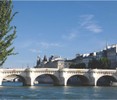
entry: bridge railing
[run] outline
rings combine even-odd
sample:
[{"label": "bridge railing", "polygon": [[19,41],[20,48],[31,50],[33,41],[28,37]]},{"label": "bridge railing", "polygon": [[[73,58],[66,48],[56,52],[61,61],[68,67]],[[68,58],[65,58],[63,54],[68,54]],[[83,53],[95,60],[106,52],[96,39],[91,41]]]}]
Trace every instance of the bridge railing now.
[{"label": "bridge railing", "polygon": [[74,69],[65,68],[61,71],[65,72],[70,73],[88,73],[89,69]]},{"label": "bridge railing", "polygon": [[109,70],[111,69],[75,69],[65,68],[61,69],[55,68],[20,68],[14,69],[15,68],[11,69],[0,69],[0,72],[9,73],[21,72],[19,73],[27,71],[32,72],[57,72],[58,71],[65,72],[74,73],[72,72],[77,73],[93,73],[106,74],[110,74],[117,73],[117,70],[115,69],[111,70],[113,69]]},{"label": "bridge railing", "polygon": [[25,71],[25,69],[0,69],[0,72],[6,74],[11,74],[15,73],[13,74],[18,73],[16,74],[21,73]]},{"label": "bridge railing", "polygon": [[113,69],[109,70],[111,69],[92,69],[91,72],[99,74],[112,74],[117,73],[117,70],[115,69],[111,70]]}]

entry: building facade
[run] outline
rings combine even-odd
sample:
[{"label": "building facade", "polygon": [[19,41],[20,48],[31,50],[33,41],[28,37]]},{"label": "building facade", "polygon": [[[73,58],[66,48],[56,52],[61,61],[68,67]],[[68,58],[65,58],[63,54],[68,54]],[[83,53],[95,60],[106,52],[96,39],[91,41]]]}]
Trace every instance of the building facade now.
[{"label": "building facade", "polygon": [[88,67],[89,60],[90,61],[93,59],[100,60],[100,59],[105,57],[109,60],[111,64],[110,68],[116,68],[117,66],[117,44],[113,44],[115,45],[105,46],[107,47],[102,50],[97,52],[87,53],[89,54],[77,54],[75,58],[69,60],[61,58],[60,56],[53,56],[53,55],[49,58],[47,60],[47,58],[45,55],[42,61],[40,57],[36,57],[39,59],[37,59],[37,63],[35,67],[36,68],[58,68],[60,69],[65,68],[69,68],[71,64],[77,64],[84,63],[86,66],[87,69]]},{"label": "building facade", "polygon": [[41,62],[41,58],[40,57],[36,57],[39,59],[37,59],[37,63],[35,67],[36,68],[57,68],[61,69],[65,67],[65,59],[64,59],[59,56],[54,56],[52,55],[48,60],[46,56],[45,55],[42,61]]},{"label": "building facade", "polygon": [[109,60],[111,64],[110,68],[116,68],[117,66],[117,44],[113,44],[115,45],[106,46],[106,48],[104,48],[104,49],[100,51],[87,54],[77,54],[77,55],[73,60],[73,62],[77,64],[81,63],[85,63],[86,67],[88,67],[89,60],[90,61],[93,59],[100,60],[100,59],[105,57]]}]

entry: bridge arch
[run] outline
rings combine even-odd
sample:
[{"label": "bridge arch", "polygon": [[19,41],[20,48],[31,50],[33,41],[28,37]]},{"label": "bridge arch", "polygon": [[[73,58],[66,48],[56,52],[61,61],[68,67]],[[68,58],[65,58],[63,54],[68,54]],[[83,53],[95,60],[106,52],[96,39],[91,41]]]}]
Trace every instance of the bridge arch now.
[{"label": "bridge arch", "polygon": [[[10,74],[12,75],[5,75],[2,79],[1,86],[5,80],[7,82],[8,81],[15,82],[16,80],[14,79],[17,79],[17,81],[22,82],[23,87],[25,84],[26,86],[26,81],[24,77],[20,75],[14,74]],[[10,79],[11,78],[11,80],[7,80]]]},{"label": "bridge arch", "polygon": [[111,84],[111,82],[117,82],[117,78],[112,75],[103,75],[99,77],[98,77],[96,82],[96,86],[110,86]]},{"label": "bridge arch", "polygon": [[[41,74],[37,76],[36,76],[33,83],[35,84],[35,82],[38,83],[41,81],[39,80],[43,80],[44,81],[45,79],[45,83],[50,83],[54,85],[59,85],[60,82],[58,77],[52,74]],[[40,78],[41,78],[42,79],[40,79]]]},{"label": "bridge arch", "polygon": [[82,86],[80,85],[86,86],[84,85],[89,85],[89,78],[87,76],[83,75],[73,75],[69,77],[66,81],[66,85],[79,85]]}]

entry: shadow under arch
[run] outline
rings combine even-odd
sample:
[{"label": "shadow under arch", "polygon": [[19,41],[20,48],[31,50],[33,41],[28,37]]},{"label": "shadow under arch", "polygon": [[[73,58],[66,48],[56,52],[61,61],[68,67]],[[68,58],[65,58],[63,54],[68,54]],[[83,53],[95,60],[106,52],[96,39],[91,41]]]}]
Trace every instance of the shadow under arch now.
[{"label": "shadow under arch", "polygon": [[117,82],[116,78],[114,76],[110,76],[106,75],[101,77],[97,80],[97,86],[111,86],[112,81],[113,82]]},{"label": "shadow under arch", "polygon": [[[4,85],[7,86],[5,85],[10,86],[25,86],[26,85],[26,81],[24,77],[20,76],[21,75],[11,74],[13,75],[8,75],[3,78],[2,83],[3,87]],[[16,83],[18,84],[13,84]]]},{"label": "shadow under arch", "polygon": [[37,76],[34,81],[34,85],[37,84],[48,84],[59,85],[59,80],[55,75],[47,74],[42,74],[38,76]]},{"label": "shadow under arch", "polygon": [[74,75],[70,77],[67,81],[67,85],[71,85],[80,86],[85,86],[89,85],[89,80],[86,76],[80,75]]}]

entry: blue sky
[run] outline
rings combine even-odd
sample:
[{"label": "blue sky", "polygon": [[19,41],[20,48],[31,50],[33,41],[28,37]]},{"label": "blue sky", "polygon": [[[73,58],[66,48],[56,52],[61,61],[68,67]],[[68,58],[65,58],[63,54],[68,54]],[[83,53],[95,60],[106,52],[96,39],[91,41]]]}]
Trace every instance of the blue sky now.
[{"label": "blue sky", "polygon": [[77,53],[88,53],[92,52],[99,51],[105,47],[106,43],[106,41],[109,45],[117,43],[117,2],[101,1],[95,1],[97,2],[89,1],[85,1],[81,2],[81,1],[72,2],[58,1],[60,2],[48,1],[43,2],[41,1],[15,1],[14,3],[13,1],[14,7],[13,11],[15,12],[15,11],[19,12],[15,17],[12,23],[14,25],[17,27],[17,37],[14,41],[15,51],[19,53],[18,55],[8,57],[7,61],[5,62],[4,67],[25,67],[28,65],[31,67],[35,65],[36,63],[36,57],[39,55],[43,58],[44,55],[48,55],[46,56],[49,57],[52,55],[58,55],[64,58],[66,58],[70,59],[74,58]]}]

